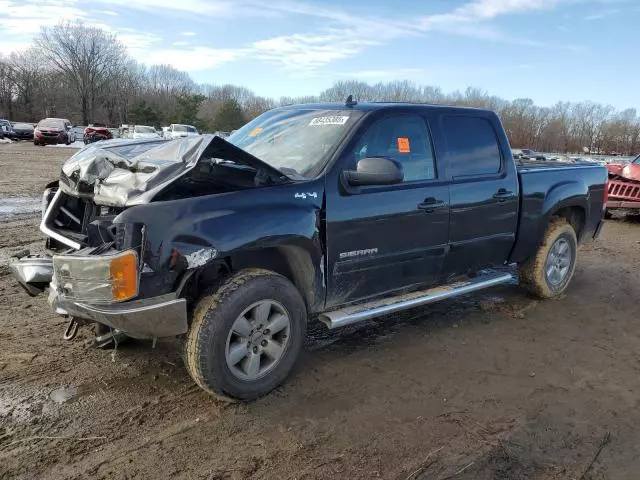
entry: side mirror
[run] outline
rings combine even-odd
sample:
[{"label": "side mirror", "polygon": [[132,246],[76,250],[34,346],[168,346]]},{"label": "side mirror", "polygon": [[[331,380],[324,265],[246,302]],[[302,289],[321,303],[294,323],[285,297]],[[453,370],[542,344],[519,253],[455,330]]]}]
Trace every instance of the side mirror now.
[{"label": "side mirror", "polygon": [[363,159],[358,162],[356,171],[350,170],[344,172],[345,179],[350,185],[355,186],[378,185],[389,185],[403,182],[404,175],[400,165],[396,162],[387,158],[381,157],[369,157]]}]

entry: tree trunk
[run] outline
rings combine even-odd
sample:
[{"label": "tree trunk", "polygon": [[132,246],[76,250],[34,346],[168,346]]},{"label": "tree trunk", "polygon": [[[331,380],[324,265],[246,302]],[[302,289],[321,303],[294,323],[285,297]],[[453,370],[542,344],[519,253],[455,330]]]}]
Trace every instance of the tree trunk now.
[{"label": "tree trunk", "polygon": [[84,93],[81,97],[81,105],[83,124],[85,126],[89,125],[88,113],[88,101],[87,97]]}]

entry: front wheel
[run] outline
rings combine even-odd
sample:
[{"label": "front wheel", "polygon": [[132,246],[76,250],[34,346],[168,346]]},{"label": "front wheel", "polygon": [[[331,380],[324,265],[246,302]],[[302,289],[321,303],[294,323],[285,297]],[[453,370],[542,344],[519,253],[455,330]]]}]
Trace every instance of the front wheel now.
[{"label": "front wheel", "polygon": [[294,365],[304,341],[307,317],[305,304],[295,286],[286,278],[276,273],[260,269],[249,269],[237,273],[230,277],[214,292],[201,298],[196,308],[185,346],[185,363],[190,374],[199,386],[209,392],[228,399],[251,401],[271,391],[285,379]]},{"label": "front wheel", "polygon": [[552,220],[534,257],[519,266],[520,284],[535,295],[541,298],[551,298],[559,296],[566,290],[574,273],[577,259],[577,237],[574,228],[563,218],[557,218]]}]

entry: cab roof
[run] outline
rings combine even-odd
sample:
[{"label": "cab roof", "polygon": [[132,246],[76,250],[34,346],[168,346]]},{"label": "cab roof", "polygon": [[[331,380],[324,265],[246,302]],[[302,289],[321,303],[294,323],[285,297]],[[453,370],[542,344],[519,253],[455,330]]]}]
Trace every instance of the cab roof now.
[{"label": "cab roof", "polygon": [[389,110],[400,109],[405,110],[409,109],[446,111],[450,113],[460,112],[459,113],[472,111],[475,112],[494,112],[490,110],[471,107],[465,107],[449,105],[439,105],[422,103],[400,102],[364,102],[350,105],[343,103],[322,103],[294,104],[281,107],[279,109],[288,110],[302,109],[323,110],[351,110],[369,112],[380,110]]}]

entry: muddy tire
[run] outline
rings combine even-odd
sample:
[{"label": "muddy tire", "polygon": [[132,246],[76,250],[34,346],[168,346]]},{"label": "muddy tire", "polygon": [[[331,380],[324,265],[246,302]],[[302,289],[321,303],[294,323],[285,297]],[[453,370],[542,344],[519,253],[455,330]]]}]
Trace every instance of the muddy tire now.
[{"label": "muddy tire", "polygon": [[531,293],[540,298],[553,298],[562,294],[569,284],[574,273],[577,260],[577,254],[578,246],[576,233],[573,227],[564,218],[553,218],[544,235],[543,240],[534,257],[519,266],[520,284]]},{"label": "muddy tire", "polygon": [[614,216],[613,215],[611,211],[607,209],[604,213],[604,218],[606,219],[610,219]]},{"label": "muddy tire", "polygon": [[305,304],[297,289],[288,279],[271,271],[259,269],[247,269],[232,275],[214,291],[204,295],[195,309],[185,345],[185,363],[188,371],[197,384],[206,391],[226,400],[251,401],[270,392],[284,380],[291,370],[298,356],[304,341],[307,317]]}]

